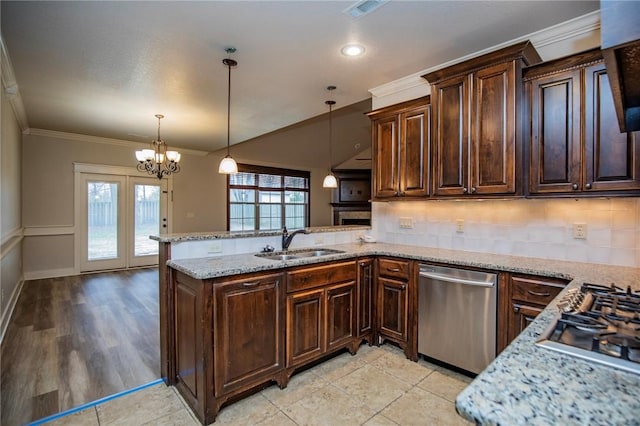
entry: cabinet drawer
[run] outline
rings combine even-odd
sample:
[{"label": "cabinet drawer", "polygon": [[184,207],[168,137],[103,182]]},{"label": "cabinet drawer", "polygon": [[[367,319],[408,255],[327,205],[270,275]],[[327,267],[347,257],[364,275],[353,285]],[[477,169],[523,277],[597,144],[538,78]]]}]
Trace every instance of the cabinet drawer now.
[{"label": "cabinet drawer", "polygon": [[527,277],[511,276],[512,286],[512,299],[522,301],[529,302],[545,306],[551,302],[560,292],[565,287],[566,282],[559,280],[555,281],[533,277]]},{"label": "cabinet drawer", "polygon": [[405,279],[405,280],[409,279],[410,273],[410,261],[404,261],[388,259],[378,259],[378,275],[387,277]]},{"label": "cabinet drawer", "polygon": [[356,266],[355,261],[351,261],[342,263],[305,268],[291,271],[287,275],[287,292],[302,290],[334,283],[338,283],[351,280],[355,280],[356,276]]}]

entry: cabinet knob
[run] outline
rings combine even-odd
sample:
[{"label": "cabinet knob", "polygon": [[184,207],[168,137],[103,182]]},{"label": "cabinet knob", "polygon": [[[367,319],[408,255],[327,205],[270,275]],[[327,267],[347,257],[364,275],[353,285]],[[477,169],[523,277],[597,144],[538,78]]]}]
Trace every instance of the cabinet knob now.
[{"label": "cabinet knob", "polygon": [[577,183],[573,183],[572,185],[572,189],[575,190],[579,189],[578,188],[578,184]]},{"label": "cabinet knob", "polygon": [[592,187],[591,183],[587,183],[585,186],[586,189],[588,190],[592,188]]},{"label": "cabinet knob", "polygon": [[520,307],[518,306],[514,306],[514,312],[517,313],[520,311]]},{"label": "cabinet knob", "polygon": [[464,194],[468,193],[468,189],[465,187],[463,187],[462,191],[464,192],[462,193],[466,193]]},{"label": "cabinet knob", "polygon": [[475,193],[477,189],[475,187],[471,187],[471,193]]},{"label": "cabinet knob", "polygon": [[403,283],[400,287],[401,290],[405,290],[406,289],[406,285],[404,284]]}]

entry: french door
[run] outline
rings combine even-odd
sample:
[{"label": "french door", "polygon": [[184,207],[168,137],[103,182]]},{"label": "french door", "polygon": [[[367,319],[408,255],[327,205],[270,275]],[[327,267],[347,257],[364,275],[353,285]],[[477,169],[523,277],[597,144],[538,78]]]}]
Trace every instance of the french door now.
[{"label": "french door", "polygon": [[158,263],[158,243],[148,238],[152,234],[163,233],[167,231],[168,192],[167,181],[152,178],[92,173],[81,173],[79,181],[80,200],[80,271],[83,272],[153,265]]}]

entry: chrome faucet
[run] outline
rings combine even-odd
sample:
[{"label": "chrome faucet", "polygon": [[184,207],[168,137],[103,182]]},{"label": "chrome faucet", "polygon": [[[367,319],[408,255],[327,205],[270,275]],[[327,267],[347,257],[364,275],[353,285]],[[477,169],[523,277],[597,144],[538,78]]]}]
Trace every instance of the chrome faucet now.
[{"label": "chrome faucet", "polygon": [[310,233],[305,229],[300,229],[295,231],[291,233],[289,233],[286,227],[286,225],[283,229],[282,238],[282,250],[288,250],[289,247],[292,241],[294,236],[301,233],[306,234]]}]

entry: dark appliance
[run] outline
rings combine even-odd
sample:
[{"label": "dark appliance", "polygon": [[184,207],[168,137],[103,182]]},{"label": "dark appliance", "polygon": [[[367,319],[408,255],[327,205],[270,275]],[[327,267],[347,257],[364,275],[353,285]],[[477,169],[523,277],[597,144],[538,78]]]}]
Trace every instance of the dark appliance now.
[{"label": "dark appliance", "polygon": [[536,343],[543,347],[634,373],[640,374],[640,293],[629,288],[622,289],[614,285],[608,286],[585,283],[579,288],[571,289],[558,305],[560,312],[553,324]]}]

